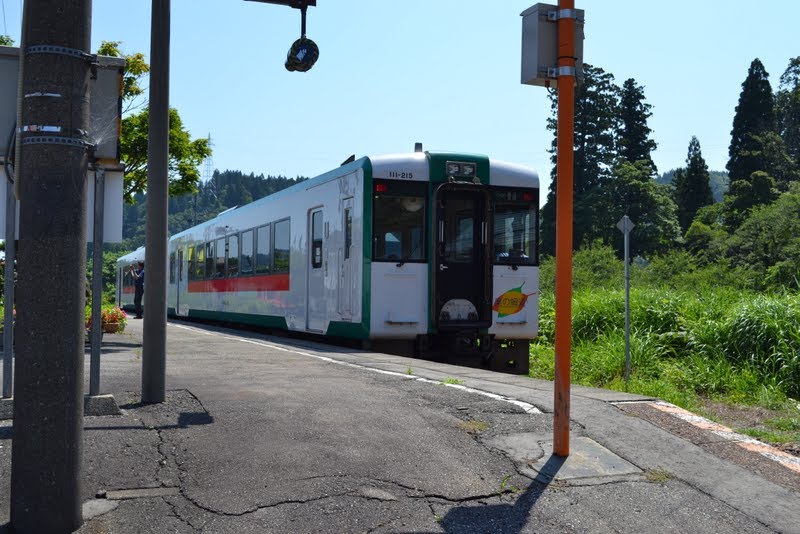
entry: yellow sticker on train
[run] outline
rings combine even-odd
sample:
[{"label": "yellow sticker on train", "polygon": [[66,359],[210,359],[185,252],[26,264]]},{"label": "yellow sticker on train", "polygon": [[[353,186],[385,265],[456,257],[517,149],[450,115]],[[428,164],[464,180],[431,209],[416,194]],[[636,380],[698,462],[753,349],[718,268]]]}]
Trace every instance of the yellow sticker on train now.
[{"label": "yellow sticker on train", "polygon": [[537,293],[537,292],[526,294],[522,292],[523,283],[519,287],[509,290],[497,297],[491,310],[498,312],[498,318],[502,318],[520,312],[525,306],[529,297]]}]

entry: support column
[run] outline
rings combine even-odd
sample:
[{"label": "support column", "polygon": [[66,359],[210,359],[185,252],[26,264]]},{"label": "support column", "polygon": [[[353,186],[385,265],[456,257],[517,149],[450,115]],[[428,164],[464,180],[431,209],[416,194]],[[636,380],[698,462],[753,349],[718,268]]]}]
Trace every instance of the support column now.
[{"label": "support column", "polygon": [[90,40],[91,0],[25,0],[22,50],[23,76],[21,136],[21,154],[16,175],[20,194],[20,221],[18,265],[14,425],[12,460],[10,516],[14,532],[25,533],[71,532],[82,525],[80,475],[82,454],[84,327],[86,248],[86,211],[88,154],[85,135],[89,125]]}]

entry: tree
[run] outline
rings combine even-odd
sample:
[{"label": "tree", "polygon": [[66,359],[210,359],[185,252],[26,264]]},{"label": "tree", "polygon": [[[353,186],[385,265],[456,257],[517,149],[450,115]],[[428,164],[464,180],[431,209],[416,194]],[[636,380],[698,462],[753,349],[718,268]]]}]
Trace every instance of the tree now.
[{"label": "tree", "polygon": [[0,35],[0,45],[5,46],[13,46],[14,44],[14,39],[7,35]]},{"label": "tree", "polygon": [[652,179],[652,168],[646,160],[639,160],[632,163],[620,157],[614,169],[614,178],[603,190],[603,198],[596,206],[596,235],[606,243],[613,245],[619,256],[623,256],[623,234],[616,228],[616,224],[622,216],[627,214],[636,225],[631,243],[631,255],[652,256],[655,252],[663,251],[674,246],[680,237],[680,228],[677,217],[677,208],[671,197],[669,189]]},{"label": "tree", "polygon": [[726,206],[725,222],[729,229],[734,230],[747,218],[750,211],[755,207],[771,203],[777,198],[779,193],[776,188],[774,178],[763,171],[757,171],[752,173],[749,180],[737,180],[732,182],[725,202]]},{"label": "tree", "polygon": [[781,77],[779,88],[776,97],[776,111],[779,132],[786,145],[788,155],[794,160],[795,164],[800,164],[800,56],[790,59],[789,65]]},{"label": "tree", "polygon": [[699,208],[712,204],[714,201],[710,183],[708,168],[702,155],[699,141],[694,135],[690,142],[686,161],[687,167],[679,170],[676,174],[674,184],[674,199],[677,206],[679,223],[682,231],[686,232],[694,219]]},{"label": "tree", "polygon": [[796,57],[789,60],[789,65],[781,76],[780,83],[775,99],[775,106],[778,123],[778,131],[786,147],[786,154],[796,170],[800,164],[800,57]]},{"label": "tree", "polygon": [[[616,155],[615,140],[619,123],[619,89],[614,83],[614,76],[598,67],[584,64],[584,82],[577,87],[575,98],[575,119],[573,187],[574,195],[573,247],[577,248],[581,243],[593,241],[596,234],[593,221],[595,208],[601,197],[601,189],[611,178],[611,171]],[[541,247],[543,252],[553,254],[555,249],[555,221],[557,180],[555,167],[556,163],[557,128],[556,118],[557,96],[551,94],[552,113],[546,126],[554,135],[551,149],[553,168],[551,175],[552,179],[546,203],[541,212]]]},{"label": "tree", "polygon": [[759,157],[762,152],[758,136],[764,133],[776,130],[774,115],[774,98],[768,78],[768,74],[760,60],[756,58],[751,64],[746,78],[742,85],[742,89],[734,117],[729,150],[729,160],[727,167],[732,183],[737,180],[748,180],[753,172],[768,170],[763,160]]},{"label": "tree", "polygon": [[657,169],[651,157],[651,152],[655,150],[657,146],[656,142],[650,138],[652,131],[647,125],[647,121],[652,115],[652,106],[645,102],[644,88],[636,83],[634,79],[630,78],[624,82],[620,95],[620,128],[618,142],[618,148],[619,156],[632,163],[642,160],[647,162],[653,168],[653,174],[657,173]]},{"label": "tree", "polygon": [[[169,192],[171,196],[195,192],[201,175],[197,168],[211,153],[207,138],[191,139],[189,132],[184,128],[177,109],[169,108]],[[146,108],[140,112],[124,117],[122,123],[121,150],[126,166],[124,194],[127,201],[131,202],[135,193],[144,191],[147,178],[147,160],[149,109]]]},{"label": "tree", "polygon": [[787,192],[781,195],[774,203],[753,209],[749,216],[741,225],[730,239],[729,253],[735,263],[757,273],[757,278],[765,287],[779,285],[798,287],[800,283],[800,184],[792,184]]},{"label": "tree", "polygon": [[[133,112],[144,105],[140,98],[145,94],[141,84],[149,69],[142,54],[123,55],[120,51],[118,42],[103,42],[97,52],[114,57],[124,57],[126,61],[126,73],[123,79],[123,102],[124,110],[127,114],[122,120],[121,139],[120,143],[121,157],[126,166],[124,189],[124,197],[129,204],[134,201],[135,194],[145,190],[147,177],[147,159],[149,111],[146,107],[137,112]],[[192,139],[190,134],[184,128],[177,110],[170,107],[169,114],[169,195],[180,195],[196,191],[200,176],[197,167],[212,153],[207,138]]]}]

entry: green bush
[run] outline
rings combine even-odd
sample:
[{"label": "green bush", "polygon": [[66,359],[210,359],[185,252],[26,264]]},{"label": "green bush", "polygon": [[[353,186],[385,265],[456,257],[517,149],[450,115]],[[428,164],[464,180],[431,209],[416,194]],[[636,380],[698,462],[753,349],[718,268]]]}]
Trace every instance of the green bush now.
[{"label": "green bush", "polygon": [[[574,251],[572,264],[573,272],[573,287],[576,291],[594,288],[622,288],[624,284],[624,263],[617,258],[612,247],[596,243],[588,247]],[[539,271],[539,278],[540,288],[543,293],[553,293],[555,286],[555,258],[548,256],[542,259]]]}]

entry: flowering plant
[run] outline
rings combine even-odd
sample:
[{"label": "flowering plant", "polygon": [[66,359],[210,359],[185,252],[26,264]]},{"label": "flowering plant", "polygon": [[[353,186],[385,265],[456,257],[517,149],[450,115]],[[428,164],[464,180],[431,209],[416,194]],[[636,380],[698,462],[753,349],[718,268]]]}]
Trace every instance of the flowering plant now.
[{"label": "flowering plant", "polygon": [[101,314],[101,324],[118,323],[122,326],[126,325],[127,319],[126,312],[117,306],[115,306],[108,308],[103,308]]},{"label": "flowering plant", "polygon": [[[127,323],[127,316],[126,312],[117,306],[110,307],[103,307],[101,311],[101,327],[110,324],[118,324],[119,326],[118,331],[122,331]],[[89,306],[87,307],[86,320],[86,327],[91,329],[92,321],[92,317]]]}]

